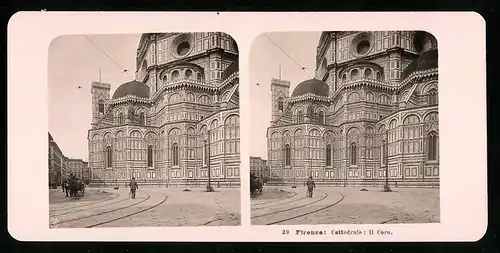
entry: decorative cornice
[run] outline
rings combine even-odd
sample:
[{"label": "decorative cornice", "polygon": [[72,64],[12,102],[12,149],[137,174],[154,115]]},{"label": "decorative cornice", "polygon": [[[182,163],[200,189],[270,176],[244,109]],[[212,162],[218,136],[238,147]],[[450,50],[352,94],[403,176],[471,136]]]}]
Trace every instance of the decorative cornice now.
[{"label": "decorative cornice", "polygon": [[315,101],[324,102],[328,103],[329,101],[328,97],[322,96],[317,95],[312,93],[306,93],[301,95],[292,97],[287,100],[288,103],[295,103],[305,101]]},{"label": "decorative cornice", "polygon": [[438,68],[431,68],[433,69],[429,69],[421,71],[416,71],[412,73],[401,82],[400,87],[412,82],[413,81],[416,79],[424,77],[437,76],[438,74]]}]

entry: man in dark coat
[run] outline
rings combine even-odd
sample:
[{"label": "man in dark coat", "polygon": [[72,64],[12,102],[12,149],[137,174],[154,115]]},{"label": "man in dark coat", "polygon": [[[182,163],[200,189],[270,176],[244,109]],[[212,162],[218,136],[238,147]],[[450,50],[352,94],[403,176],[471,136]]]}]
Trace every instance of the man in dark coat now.
[{"label": "man in dark coat", "polygon": [[67,191],[69,191],[68,180],[66,179],[65,178],[63,182],[62,183],[63,191],[65,194],[67,198],[69,196],[69,192]]},{"label": "man in dark coat", "polygon": [[138,190],[138,186],[137,182],[136,182],[134,177],[133,177],[129,184],[130,186],[130,190],[132,197],[132,199],[135,199],[136,193],[137,188]]},{"label": "man in dark coat", "polygon": [[308,190],[308,197],[311,198],[313,197],[313,190],[316,186],[314,181],[313,180],[311,175],[306,183]]}]

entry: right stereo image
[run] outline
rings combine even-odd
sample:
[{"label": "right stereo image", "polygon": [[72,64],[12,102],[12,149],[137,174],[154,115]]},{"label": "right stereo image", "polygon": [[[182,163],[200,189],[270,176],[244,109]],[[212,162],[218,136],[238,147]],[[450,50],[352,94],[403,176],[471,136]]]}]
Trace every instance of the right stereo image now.
[{"label": "right stereo image", "polygon": [[433,223],[440,223],[440,201],[438,61],[438,43],[436,38],[427,31],[335,31],[313,32],[274,32],[259,35],[253,42],[250,53],[250,196],[252,225],[356,224]]}]

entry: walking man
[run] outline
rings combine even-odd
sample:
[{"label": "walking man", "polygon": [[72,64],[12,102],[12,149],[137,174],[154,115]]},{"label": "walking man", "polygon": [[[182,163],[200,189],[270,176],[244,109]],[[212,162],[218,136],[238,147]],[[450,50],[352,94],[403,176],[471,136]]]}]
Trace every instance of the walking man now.
[{"label": "walking man", "polygon": [[130,190],[132,197],[132,199],[135,199],[136,191],[138,189],[138,185],[137,182],[136,182],[134,177],[133,177],[129,184],[130,186]]},{"label": "walking man", "polygon": [[69,191],[68,193],[69,189],[69,184],[67,179],[65,179],[63,183],[64,192],[65,192],[67,198],[69,195]]},{"label": "walking man", "polygon": [[307,191],[309,196],[307,197],[312,198],[313,196],[313,189],[316,188],[315,182],[313,180],[311,175],[306,183],[308,189]]}]

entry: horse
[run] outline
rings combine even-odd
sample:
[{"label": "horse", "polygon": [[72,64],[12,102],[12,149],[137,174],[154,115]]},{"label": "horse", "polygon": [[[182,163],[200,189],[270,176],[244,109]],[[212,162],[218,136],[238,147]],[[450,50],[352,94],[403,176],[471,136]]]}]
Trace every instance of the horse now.
[{"label": "horse", "polygon": [[76,194],[78,190],[78,183],[76,179],[75,178],[71,178],[69,181],[69,185],[70,197],[76,197]]},{"label": "horse", "polygon": [[263,185],[262,181],[257,179],[258,178],[251,178],[250,181],[250,192],[251,196],[255,196],[257,191],[260,193],[258,194],[262,194],[262,185]]},{"label": "horse", "polygon": [[83,197],[85,189],[85,187],[83,183],[75,178],[71,178],[73,179],[70,179],[69,184],[70,196],[73,197],[77,197],[79,191],[80,192],[81,192]]}]

